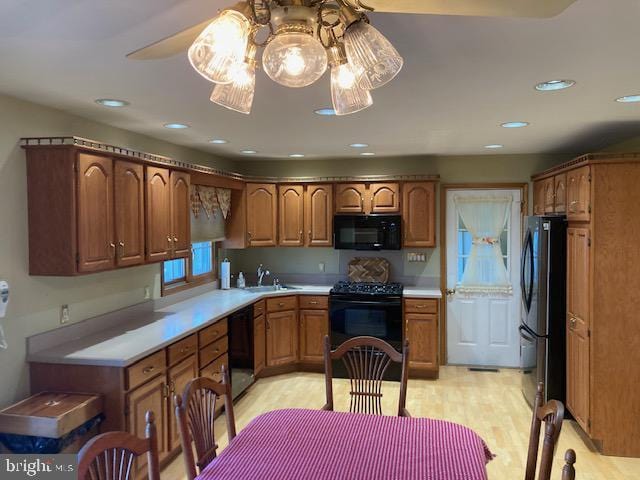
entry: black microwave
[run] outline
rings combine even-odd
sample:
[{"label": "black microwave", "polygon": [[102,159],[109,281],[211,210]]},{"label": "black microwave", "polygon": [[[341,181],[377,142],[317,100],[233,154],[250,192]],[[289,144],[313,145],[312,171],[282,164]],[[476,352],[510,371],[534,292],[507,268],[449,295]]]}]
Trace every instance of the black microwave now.
[{"label": "black microwave", "polygon": [[335,249],[365,250],[401,250],[401,215],[334,215],[334,243]]}]

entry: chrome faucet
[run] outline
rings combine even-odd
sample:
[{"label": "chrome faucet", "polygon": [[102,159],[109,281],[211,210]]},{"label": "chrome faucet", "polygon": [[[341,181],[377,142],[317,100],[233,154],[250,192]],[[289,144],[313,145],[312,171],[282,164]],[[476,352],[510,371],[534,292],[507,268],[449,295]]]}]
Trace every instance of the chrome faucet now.
[{"label": "chrome faucet", "polygon": [[263,268],[263,264],[260,264],[257,269],[257,286],[262,286],[263,279],[266,274],[268,276],[271,275],[268,269]]}]

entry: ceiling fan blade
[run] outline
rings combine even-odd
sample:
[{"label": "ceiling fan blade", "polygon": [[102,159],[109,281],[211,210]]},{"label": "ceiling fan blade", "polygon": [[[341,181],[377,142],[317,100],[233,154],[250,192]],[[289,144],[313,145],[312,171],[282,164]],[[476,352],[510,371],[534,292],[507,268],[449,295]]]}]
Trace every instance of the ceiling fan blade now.
[{"label": "ceiling fan blade", "polygon": [[126,55],[127,58],[137,60],[153,60],[167,58],[182,52],[186,50],[194,41],[197,37],[213,20],[213,18],[209,19],[175,34],[153,43],[149,45],[134,51]]},{"label": "ceiling fan blade", "polygon": [[481,16],[514,17],[548,18],[558,15],[577,0],[435,0],[347,0],[349,4],[355,5],[359,4],[364,7],[368,7],[376,12],[429,14],[450,15]]}]

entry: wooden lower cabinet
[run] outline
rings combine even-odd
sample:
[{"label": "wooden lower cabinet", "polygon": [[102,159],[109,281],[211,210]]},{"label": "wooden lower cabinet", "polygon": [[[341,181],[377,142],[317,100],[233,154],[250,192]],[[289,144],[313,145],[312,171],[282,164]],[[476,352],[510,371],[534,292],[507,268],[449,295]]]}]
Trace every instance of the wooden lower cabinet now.
[{"label": "wooden lower cabinet", "polygon": [[168,410],[169,425],[168,436],[168,450],[172,451],[180,446],[180,441],[177,426],[177,421],[175,415],[175,407],[173,399],[173,395],[182,395],[187,384],[194,378],[198,377],[198,372],[196,355],[192,355],[174,366],[169,368],[167,372],[167,378],[169,387]]},{"label": "wooden lower cabinet", "polygon": [[589,337],[579,328],[574,327],[575,323],[573,317],[569,322],[567,330],[567,407],[581,427],[588,433],[590,429],[589,414],[589,395],[590,391],[589,382]]},{"label": "wooden lower cabinet", "polygon": [[296,363],[298,359],[298,316],[296,310],[283,311],[268,313],[266,321],[266,362],[268,367],[278,366]]},{"label": "wooden lower cabinet", "polygon": [[322,364],[324,359],[323,351],[324,339],[329,332],[329,318],[327,310],[300,310],[300,362]]},{"label": "wooden lower cabinet", "polygon": [[439,339],[438,317],[439,301],[435,299],[422,299],[413,298],[404,300],[405,339],[409,341],[409,367],[411,376],[426,377],[437,377],[439,369],[438,355]]},{"label": "wooden lower cabinet", "polygon": [[[167,438],[167,387],[165,375],[161,375],[155,379],[132,391],[126,395],[127,423],[126,428],[128,432],[140,438],[145,438],[146,421],[145,417],[148,410],[153,411],[155,416],[155,423],[157,432],[159,455],[161,461],[169,454]],[[136,461],[134,478],[141,478],[145,475],[147,468],[147,463],[146,456],[140,456]]]}]

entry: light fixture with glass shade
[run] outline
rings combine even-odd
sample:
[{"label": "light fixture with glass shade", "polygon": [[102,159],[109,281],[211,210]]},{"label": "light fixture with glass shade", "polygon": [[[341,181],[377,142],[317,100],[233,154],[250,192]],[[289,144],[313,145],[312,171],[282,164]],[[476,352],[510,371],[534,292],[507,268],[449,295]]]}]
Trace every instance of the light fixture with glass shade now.
[{"label": "light fixture with glass shade", "polygon": [[256,60],[255,62],[256,49],[255,45],[250,45],[247,50],[245,61],[233,67],[232,68],[232,82],[227,84],[217,84],[214,88],[210,98],[211,101],[226,108],[245,114],[250,114],[255,90],[255,78]]},{"label": "light fixture with glass shade", "polygon": [[188,50],[189,59],[195,70],[208,80],[217,84],[210,97],[212,102],[245,114],[250,113],[255,90],[256,58],[257,48],[263,48],[262,65],[265,72],[273,81],[288,87],[297,88],[309,86],[321,78],[330,62],[331,76],[331,95],[336,115],[346,115],[360,111],[372,105],[370,90],[380,87],[395,77],[402,67],[403,59],[391,44],[380,32],[370,25],[361,5],[355,6],[344,0],[246,0],[222,11],[202,32]]}]

